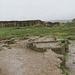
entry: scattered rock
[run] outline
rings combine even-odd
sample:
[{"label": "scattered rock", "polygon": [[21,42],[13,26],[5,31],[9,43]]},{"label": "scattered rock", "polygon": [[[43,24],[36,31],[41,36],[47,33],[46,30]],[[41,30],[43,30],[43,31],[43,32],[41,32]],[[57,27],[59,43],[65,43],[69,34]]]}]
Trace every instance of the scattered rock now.
[{"label": "scattered rock", "polygon": [[5,43],[10,44],[14,44],[15,42],[15,40],[13,39],[9,39],[11,40],[5,40]]}]

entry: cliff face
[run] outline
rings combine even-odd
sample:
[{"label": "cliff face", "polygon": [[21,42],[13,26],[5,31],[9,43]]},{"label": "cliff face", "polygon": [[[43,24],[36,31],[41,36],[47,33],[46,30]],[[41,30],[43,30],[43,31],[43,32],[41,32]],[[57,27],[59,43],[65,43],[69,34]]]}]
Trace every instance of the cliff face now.
[{"label": "cliff face", "polygon": [[33,25],[40,24],[44,23],[40,20],[31,20],[27,21],[0,21],[0,27],[10,27],[23,26],[28,26]]}]

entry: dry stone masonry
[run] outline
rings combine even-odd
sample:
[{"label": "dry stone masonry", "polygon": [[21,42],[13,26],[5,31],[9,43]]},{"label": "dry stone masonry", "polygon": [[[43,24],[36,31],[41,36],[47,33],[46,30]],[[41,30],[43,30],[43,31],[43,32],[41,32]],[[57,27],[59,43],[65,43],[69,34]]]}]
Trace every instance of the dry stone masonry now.
[{"label": "dry stone masonry", "polygon": [[75,19],[73,19],[72,22],[75,22]]},{"label": "dry stone masonry", "polygon": [[39,20],[29,20],[25,21],[0,21],[0,27],[17,27],[21,26],[22,27],[26,26],[30,26],[39,24],[50,27],[56,25],[54,26],[59,26],[59,22],[52,23],[50,22],[46,22]]},{"label": "dry stone masonry", "polygon": [[[39,52],[43,52],[44,53],[46,51],[51,50],[59,55],[62,55],[58,57],[61,61],[62,61],[60,65],[61,67],[59,68],[64,69],[66,66],[66,62],[64,54],[69,51],[68,42],[68,40],[67,39],[55,40],[50,40],[50,37],[49,40],[45,39],[47,40],[43,40],[42,37],[40,41],[39,42],[40,37],[38,40],[34,39],[35,40],[32,39],[28,40],[27,44],[27,48],[31,48],[29,49],[32,50]],[[64,40],[64,41],[66,42],[62,43],[60,42]]]},{"label": "dry stone masonry", "polygon": [[27,21],[0,21],[0,27],[14,27],[23,26],[21,27],[26,26],[27,26],[39,24],[42,24],[42,21],[40,20],[31,20]]},{"label": "dry stone masonry", "polygon": [[66,41],[63,43],[60,42],[63,40],[58,40],[54,41],[56,40],[43,41],[36,41],[32,39],[31,41],[29,40],[27,44],[27,48],[31,48],[32,50],[39,51],[43,52],[47,50],[45,49],[50,49],[56,53],[61,54],[65,54],[63,53],[68,52],[69,49],[68,44],[68,40],[64,40]]}]

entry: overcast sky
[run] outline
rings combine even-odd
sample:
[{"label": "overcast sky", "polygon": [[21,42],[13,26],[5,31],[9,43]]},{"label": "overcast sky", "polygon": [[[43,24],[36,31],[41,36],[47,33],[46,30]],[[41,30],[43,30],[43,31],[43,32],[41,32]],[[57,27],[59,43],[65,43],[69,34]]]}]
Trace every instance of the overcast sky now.
[{"label": "overcast sky", "polygon": [[75,0],[0,0],[0,20],[25,20],[34,19],[49,20],[55,20],[66,19],[70,19],[75,18]]}]

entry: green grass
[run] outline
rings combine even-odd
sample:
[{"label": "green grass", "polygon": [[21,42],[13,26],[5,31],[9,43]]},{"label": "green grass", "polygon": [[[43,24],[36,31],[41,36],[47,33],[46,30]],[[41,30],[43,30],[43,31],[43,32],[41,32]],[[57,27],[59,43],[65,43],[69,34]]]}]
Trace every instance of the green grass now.
[{"label": "green grass", "polygon": [[62,46],[63,44],[64,42],[65,44],[66,40],[62,40],[56,45],[58,46]]},{"label": "green grass", "polygon": [[68,51],[67,50],[64,54],[64,56],[67,56]]},{"label": "green grass", "polygon": [[70,68],[66,66],[65,70],[66,69],[68,71],[70,71]]},{"label": "green grass", "polygon": [[57,57],[58,59],[62,60],[62,57]]},{"label": "green grass", "polygon": [[67,75],[69,75],[68,72],[67,73],[64,69],[62,72],[62,74]]},{"label": "green grass", "polygon": [[31,36],[36,36],[43,35],[41,36],[50,35],[54,35],[63,37],[70,36],[75,36],[75,27],[71,26],[73,27],[67,27],[60,25],[62,26],[50,27],[45,27],[41,25],[37,25],[33,26],[19,27],[17,30],[17,27],[12,27],[0,28],[0,38],[13,38],[20,37],[24,37],[28,36],[26,37]]}]

